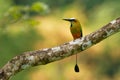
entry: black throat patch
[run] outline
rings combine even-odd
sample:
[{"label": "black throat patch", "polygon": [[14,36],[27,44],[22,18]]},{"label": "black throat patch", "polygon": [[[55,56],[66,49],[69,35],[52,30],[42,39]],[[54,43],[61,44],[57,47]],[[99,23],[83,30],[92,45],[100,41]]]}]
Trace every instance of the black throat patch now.
[{"label": "black throat patch", "polygon": [[72,22],[70,26],[71,28],[72,26]]}]

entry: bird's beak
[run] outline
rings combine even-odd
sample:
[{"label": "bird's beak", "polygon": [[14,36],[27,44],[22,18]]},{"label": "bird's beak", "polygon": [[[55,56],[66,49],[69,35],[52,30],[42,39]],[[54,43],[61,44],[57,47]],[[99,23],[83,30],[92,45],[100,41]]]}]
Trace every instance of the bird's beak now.
[{"label": "bird's beak", "polygon": [[69,21],[73,21],[70,19],[66,18],[62,20]]}]

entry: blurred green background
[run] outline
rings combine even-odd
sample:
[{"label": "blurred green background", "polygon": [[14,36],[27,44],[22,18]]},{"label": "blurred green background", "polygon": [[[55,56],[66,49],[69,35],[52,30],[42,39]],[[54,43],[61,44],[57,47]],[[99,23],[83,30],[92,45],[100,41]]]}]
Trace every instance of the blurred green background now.
[{"label": "blurred green background", "polygon": [[[26,51],[37,50],[37,49],[53,47],[64,43],[73,40],[71,34],[69,30],[69,23],[62,20],[62,18],[67,18],[74,17],[79,19],[81,23],[83,30],[83,34],[85,35],[90,33],[98,29],[112,20],[118,18],[116,17],[120,17],[120,0],[51,0],[0,0],[0,67],[4,66],[7,62],[9,60],[15,56],[20,54]],[[120,80],[120,51],[119,46],[120,36],[119,38],[120,33],[118,33],[90,48],[78,54],[79,58],[80,73],[75,73],[73,69],[75,64],[75,56],[72,56],[59,61],[54,62],[46,65],[34,67],[35,68],[30,68],[21,72],[20,72],[11,78],[10,80]]]}]

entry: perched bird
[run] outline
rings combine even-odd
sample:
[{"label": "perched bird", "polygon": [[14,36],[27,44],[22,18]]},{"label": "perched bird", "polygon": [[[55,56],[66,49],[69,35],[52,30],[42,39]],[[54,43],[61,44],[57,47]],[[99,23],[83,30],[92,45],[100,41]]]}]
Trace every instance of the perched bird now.
[{"label": "perched bird", "polygon": [[[78,38],[81,38],[83,36],[82,32],[82,28],[79,21],[77,19],[73,18],[64,18],[66,19],[62,19],[68,21],[71,23],[70,28],[71,33],[74,39],[74,40]],[[77,64],[77,53],[76,56],[76,62],[75,69],[74,67],[75,72],[79,72],[79,68]]]}]

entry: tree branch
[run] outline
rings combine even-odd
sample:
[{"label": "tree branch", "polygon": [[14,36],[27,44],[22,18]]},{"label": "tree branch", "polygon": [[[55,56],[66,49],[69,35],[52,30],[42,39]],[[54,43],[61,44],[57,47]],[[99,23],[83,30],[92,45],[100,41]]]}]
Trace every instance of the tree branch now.
[{"label": "tree branch", "polygon": [[39,50],[32,51],[28,52],[24,52],[24,53],[15,57],[9,61],[8,62],[4,67],[0,69],[0,80],[7,80],[13,75],[17,74],[17,72],[19,72],[29,67],[33,67],[39,65],[44,65],[51,62],[59,60],[72,55],[75,54],[76,54],[94,45],[95,44],[96,44],[108,37],[120,31],[120,18],[116,18],[118,19],[112,21],[98,30],[94,32],[90,33],[90,34],[85,36],[80,39],[77,39],[73,41],[71,41],[67,43],[65,43],[56,47],[51,48],[47,48]]}]

